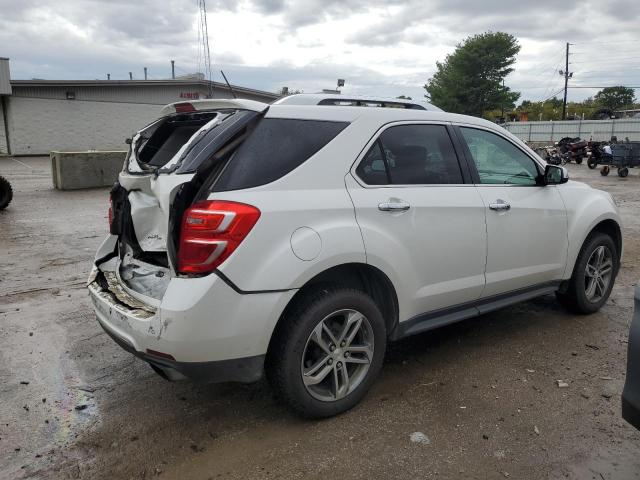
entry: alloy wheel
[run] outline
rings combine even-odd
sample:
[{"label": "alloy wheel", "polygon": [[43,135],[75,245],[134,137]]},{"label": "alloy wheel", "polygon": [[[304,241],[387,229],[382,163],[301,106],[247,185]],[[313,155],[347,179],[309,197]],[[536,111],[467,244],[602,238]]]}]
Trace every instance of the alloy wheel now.
[{"label": "alloy wheel", "polygon": [[369,321],[362,313],[352,309],[342,309],[328,315],[314,328],[308,338],[303,352],[301,366],[301,373],[304,385],[308,393],[317,400],[330,402],[339,400],[345,397],[355,390],[366,377],[373,359],[374,347],[374,339],[373,330]]},{"label": "alloy wheel", "polygon": [[611,251],[607,246],[599,245],[592,253],[587,263],[585,271],[585,294],[588,301],[592,303],[596,303],[604,297],[607,291],[611,281],[613,273],[613,259]]}]

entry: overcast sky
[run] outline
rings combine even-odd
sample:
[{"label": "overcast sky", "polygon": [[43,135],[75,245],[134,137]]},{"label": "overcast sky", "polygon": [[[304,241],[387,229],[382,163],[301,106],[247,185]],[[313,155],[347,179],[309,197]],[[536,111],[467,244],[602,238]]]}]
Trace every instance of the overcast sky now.
[{"label": "overcast sky", "polygon": [[[335,87],[337,77],[346,79],[345,92],[421,98],[425,92],[422,87],[435,70],[435,61],[442,60],[464,37],[489,30],[509,32],[518,38],[522,47],[513,72],[506,84],[523,95],[520,99],[543,100],[562,89],[562,79],[557,70],[564,68],[565,42],[573,42],[570,69],[574,74],[570,86],[640,86],[640,0],[538,0],[534,1],[474,0],[207,0],[208,24],[214,80],[223,81],[218,71],[223,68],[232,84],[273,91],[285,86],[309,92]],[[148,66],[150,79],[170,78],[170,60],[175,58],[178,75],[203,69],[198,46],[198,0],[0,0],[0,56],[10,57],[13,79],[103,79],[109,72],[112,79],[126,79],[130,70],[136,78],[143,78],[143,67]],[[579,100],[595,93],[597,89],[570,89],[569,100]]]}]

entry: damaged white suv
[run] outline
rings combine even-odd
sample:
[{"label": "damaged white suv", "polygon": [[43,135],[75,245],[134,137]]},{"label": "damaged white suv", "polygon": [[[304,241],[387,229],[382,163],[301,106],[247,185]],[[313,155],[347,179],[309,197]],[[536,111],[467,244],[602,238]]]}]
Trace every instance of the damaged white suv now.
[{"label": "damaged white suv", "polygon": [[542,164],[533,151],[500,127],[478,118],[411,108],[370,108],[327,105],[270,105],[244,100],[207,100],[166,106],[160,118],[133,137],[125,167],[111,193],[110,234],[98,250],[88,288],[100,325],[121,346],[149,363],[161,375],[170,380],[187,377],[202,381],[257,381],[265,371],[275,390],[297,411],[312,418],[334,415],[354,406],[365,394],[381,370],[387,342],[481,314],[532,297],[555,292],[562,302],[581,313],[596,312],[608,298],[619,268],[622,245],[619,214],[610,195],[568,179],[565,168]]}]

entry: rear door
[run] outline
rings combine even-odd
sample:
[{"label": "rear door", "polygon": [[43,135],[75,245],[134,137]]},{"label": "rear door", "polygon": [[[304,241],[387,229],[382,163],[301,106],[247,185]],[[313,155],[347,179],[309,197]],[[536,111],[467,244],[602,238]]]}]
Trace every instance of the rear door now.
[{"label": "rear door", "polygon": [[354,203],[357,221],[362,231],[368,262],[388,273],[397,289],[401,320],[406,320],[420,314],[475,300],[480,297],[484,284],[484,273],[486,257],[486,235],[484,206],[475,186],[467,178],[469,172],[462,169],[447,124],[404,123],[387,125],[368,145],[363,156],[354,166],[351,179],[347,181],[348,189]]},{"label": "rear door", "polygon": [[486,275],[486,286],[482,296],[486,297],[560,280],[565,270],[568,244],[566,210],[556,185],[544,186],[540,184],[541,167],[531,157],[505,136],[483,128],[460,126],[458,130],[479,192],[485,205],[488,240]]}]

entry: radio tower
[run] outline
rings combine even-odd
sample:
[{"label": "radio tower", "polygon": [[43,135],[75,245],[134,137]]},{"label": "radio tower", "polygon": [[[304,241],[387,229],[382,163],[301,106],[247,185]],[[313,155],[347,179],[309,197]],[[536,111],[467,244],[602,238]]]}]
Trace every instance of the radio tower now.
[{"label": "radio tower", "polygon": [[200,51],[201,49],[204,65],[204,72],[205,76],[208,81],[208,97],[213,99],[213,80],[211,62],[209,43],[206,6],[205,0],[198,0],[199,15],[198,36],[199,44],[198,48],[199,52],[198,56],[200,59]]}]

